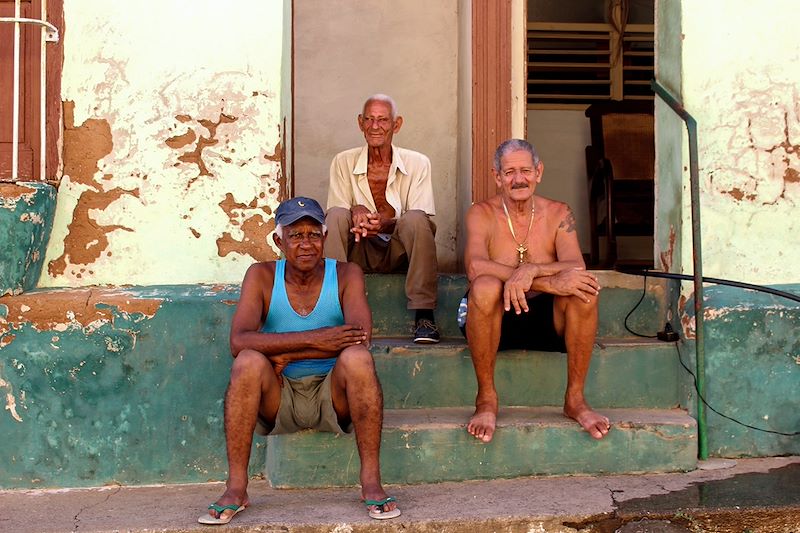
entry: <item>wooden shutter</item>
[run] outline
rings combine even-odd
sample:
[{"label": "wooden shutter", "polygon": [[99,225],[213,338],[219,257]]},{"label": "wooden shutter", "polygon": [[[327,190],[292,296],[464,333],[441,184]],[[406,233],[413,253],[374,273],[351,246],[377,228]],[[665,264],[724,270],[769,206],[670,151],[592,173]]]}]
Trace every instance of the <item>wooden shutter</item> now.
[{"label": "wooden shutter", "polygon": [[[60,83],[63,48],[61,43],[47,43],[47,92],[46,103],[47,125],[47,176],[39,176],[39,155],[43,143],[39,140],[40,108],[40,94],[41,26],[30,24],[20,24],[20,52],[19,159],[18,180],[40,180],[53,178],[58,165],[57,142],[59,133],[60,111]],[[12,180],[13,97],[14,23],[0,22],[0,181]],[[63,0],[26,0],[21,2],[21,18],[41,19],[41,1],[48,1],[48,20],[57,26],[63,35]],[[15,17],[15,4],[13,0],[0,0],[0,17]]]}]

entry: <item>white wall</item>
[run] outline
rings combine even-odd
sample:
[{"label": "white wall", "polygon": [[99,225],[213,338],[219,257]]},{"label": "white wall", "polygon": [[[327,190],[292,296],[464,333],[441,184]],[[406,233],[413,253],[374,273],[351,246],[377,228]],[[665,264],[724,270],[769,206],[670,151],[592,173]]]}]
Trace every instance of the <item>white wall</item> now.
[{"label": "white wall", "polygon": [[[684,105],[698,122],[700,178],[701,182],[704,274],[756,283],[791,283],[800,281],[800,218],[797,207],[800,202],[800,78],[800,43],[795,25],[787,21],[798,8],[795,0],[773,0],[767,3],[742,0],[707,0],[703,2],[686,1],[682,3],[683,93]],[[688,191],[684,196],[683,250],[691,250],[688,197]],[[683,254],[684,269],[691,270],[691,254]],[[683,177],[688,184],[688,171]]]},{"label": "white wall", "polygon": [[[456,269],[458,127],[458,78],[459,0],[405,0],[401,2],[349,0],[304,0],[295,4],[295,144],[294,181],[295,193],[317,198],[324,206],[327,196],[329,168],[333,156],[338,152],[364,143],[356,118],[366,97],[377,92],[389,94],[396,100],[405,124],[394,140],[397,145],[423,152],[431,159],[436,202],[437,248],[440,271]],[[460,176],[460,180],[469,180],[469,176]]]},{"label": "white wall", "polygon": [[242,0],[225,4],[209,0],[177,1],[141,0],[135,3],[100,0],[65,0],[64,62],[61,97],[65,102],[64,173],[58,193],[57,213],[40,284],[44,286],[218,282],[239,282],[249,263],[276,256],[266,242],[280,185],[280,153],[275,152],[279,141],[282,20],[282,0]]},{"label": "white wall", "polygon": [[588,198],[585,157],[585,147],[591,143],[589,120],[582,111],[568,110],[528,110],[527,139],[536,149],[544,165],[544,175],[541,183],[537,188],[537,194],[568,203],[573,210],[576,218],[578,234],[582,252],[589,253],[590,249]]}]

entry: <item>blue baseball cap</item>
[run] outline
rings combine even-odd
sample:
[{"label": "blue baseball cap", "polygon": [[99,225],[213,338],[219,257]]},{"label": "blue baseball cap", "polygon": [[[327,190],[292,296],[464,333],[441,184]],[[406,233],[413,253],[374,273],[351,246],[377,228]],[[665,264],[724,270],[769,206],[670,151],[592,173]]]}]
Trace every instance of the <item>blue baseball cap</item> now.
[{"label": "blue baseball cap", "polygon": [[277,224],[285,227],[292,224],[305,217],[309,217],[321,224],[325,224],[325,214],[318,202],[312,198],[304,197],[296,197],[284,201],[277,207],[275,220]]}]

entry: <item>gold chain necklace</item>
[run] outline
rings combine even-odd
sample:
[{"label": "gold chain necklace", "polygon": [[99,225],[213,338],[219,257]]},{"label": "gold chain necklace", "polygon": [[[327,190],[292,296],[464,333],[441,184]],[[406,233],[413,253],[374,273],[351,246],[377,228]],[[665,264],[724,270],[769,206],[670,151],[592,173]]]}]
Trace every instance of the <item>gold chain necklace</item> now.
[{"label": "gold chain necklace", "polygon": [[527,239],[533,223],[535,212],[535,204],[532,197],[532,206],[529,224],[525,236],[522,240],[522,242],[517,241],[517,239],[513,227],[510,215],[507,209],[504,199],[501,198],[502,203],[512,237],[517,245],[516,250],[519,255],[519,263],[520,265],[524,263],[524,255],[527,251]]}]

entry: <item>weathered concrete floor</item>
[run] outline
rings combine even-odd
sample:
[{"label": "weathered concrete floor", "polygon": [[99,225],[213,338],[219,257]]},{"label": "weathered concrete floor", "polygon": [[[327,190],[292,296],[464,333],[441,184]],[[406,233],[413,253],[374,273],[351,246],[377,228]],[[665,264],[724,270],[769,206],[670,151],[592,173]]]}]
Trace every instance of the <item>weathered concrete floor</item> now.
[{"label": "weathered concrete floor", "polygon": [[[740,512],[755,508],[777,514],[785,524],[795,524],[800,532],[800,500],[791,489],[788,502],[785,489],[779,510],[764,505],[763,483],[751,489],[760,493],[749,498],[747,474],[781,472],[794,474],[800,466],[800,457],[737,459],[735,467],[671,474],[533,478],[387,487],[398,498],[403,514],[400,518],[383,522],[369,520],[360,502],[357,489],[276,490],[267,487],[264,481],[254,481],[250,488],[251,506],[223,529],[227,531],[350,532],[373,531],[475,532],[613,531],[624,521],[626,531],[690,531],[652,517],[684,517],[692,514],[663,504],[668,495],[696,493],[695,488],[721,480],[741,481],[727,501]],[[198,525],[195,518],[223,491],[220,483],[142,487],[113,486],[88,489],[38,490],[0,490],[0,531],[17,533],[145,531],[181,532],[212,531],[215,527]],[[678,498],[682,510],[703,502],[701,489],[699,498]],[[781,529],[763,528],[752,531],[785,531]],[[616,523],[608,524],[610,518],[617,518]]]}]

